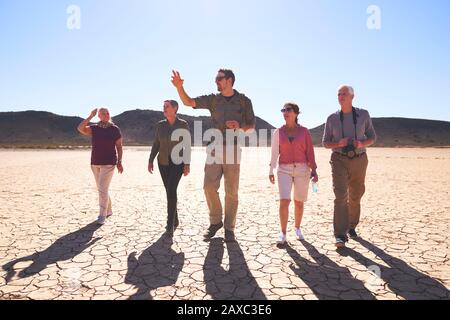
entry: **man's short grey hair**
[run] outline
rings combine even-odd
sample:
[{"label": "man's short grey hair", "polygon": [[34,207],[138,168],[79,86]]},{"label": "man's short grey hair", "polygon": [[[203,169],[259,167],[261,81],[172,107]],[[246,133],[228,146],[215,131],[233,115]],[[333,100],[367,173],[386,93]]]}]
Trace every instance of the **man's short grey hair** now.
[{"label": "man's short grey hair", "polygon": [[339,86],[338,91],[338,92],[342,89],[347,88],[349,92],[353,97],[354,95],[354,90],[352,86],[344,84],[344,85]]}]

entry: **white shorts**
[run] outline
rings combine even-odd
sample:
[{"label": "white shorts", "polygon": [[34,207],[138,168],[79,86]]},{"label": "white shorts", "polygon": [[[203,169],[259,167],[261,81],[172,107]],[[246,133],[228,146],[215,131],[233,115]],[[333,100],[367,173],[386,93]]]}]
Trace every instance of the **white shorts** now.
[{"label": "white shorts", "polygon": [[280,196],[280,200],[291,200],[292,187],[294,184],[294,200],[297,201],[306,202],[308,198],[308,193],[309,185],[311,174],[311,170],[307,164],[303,163],[293,164],[285,165],[281,164],[278,168],[278,184]]}]

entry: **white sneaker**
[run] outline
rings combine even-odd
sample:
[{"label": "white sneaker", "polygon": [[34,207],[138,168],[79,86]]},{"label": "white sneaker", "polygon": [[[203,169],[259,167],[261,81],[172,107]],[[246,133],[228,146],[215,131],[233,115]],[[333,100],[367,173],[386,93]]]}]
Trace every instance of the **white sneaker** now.
[{"label": "white sneaker", "polygon": [[301,241],[305,240],[300,228],[296,228],[295,231],[297,240]]},{"label": "white sneaker", "polygon": [[285,244],[287,240],[286,239],[286,235],[282,232],[281,231],[278,237],[277,244],[279,245],[283,245]]}]

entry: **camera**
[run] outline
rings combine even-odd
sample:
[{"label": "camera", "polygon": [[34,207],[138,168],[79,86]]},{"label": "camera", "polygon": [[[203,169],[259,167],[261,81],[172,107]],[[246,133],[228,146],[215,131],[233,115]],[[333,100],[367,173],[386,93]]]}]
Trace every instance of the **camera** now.
[{"label": "camera", "polygon": [[349,139],[348,142],[347,146],[343,147],[342,149],[342,153],[349,158],[352,159],[356,156],[356,149],[354,145],[353,144],[354,139]]}]

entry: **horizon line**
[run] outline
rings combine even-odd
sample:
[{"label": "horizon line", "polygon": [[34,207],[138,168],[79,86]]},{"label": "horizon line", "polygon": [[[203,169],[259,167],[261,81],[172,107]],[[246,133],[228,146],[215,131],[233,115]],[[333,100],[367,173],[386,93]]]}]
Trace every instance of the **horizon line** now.
[{"label": "horizon line", "polygon": [[[390,116],[372,117],[371,115],[371,119],[397,119],[416,120],[429,121],[446,122],[450,122],[450,120],[435,119],[417,118],[413,118],[394,116]],[[75,115],[64,115],[56,113],[46,110],[39,110],[27,109],[29,110],[13,111],[0,111],[0,114],[5,113],[13,113],[36,112],[43,112],[52,114],[63,117],[77,117],[83,119],[83,117]],[[163,113],[164,112],[160,110],[148,109],[143,109],[138,108],[134,109],[126,110],[112,117],[113,118],[119,116],[127,112],[138,111],[151,111]],[[193,115],[183,114],[181,111],[180,115],[197,118],[204,117],[211,117],[206,115]],[[261,117],[260,117],[255,114],[255,116],[273,126],[270,122]],[[319,127],[325,124],[325,121],[321,124],[315,127]]]}]

